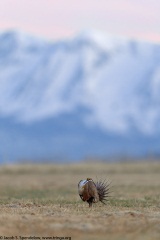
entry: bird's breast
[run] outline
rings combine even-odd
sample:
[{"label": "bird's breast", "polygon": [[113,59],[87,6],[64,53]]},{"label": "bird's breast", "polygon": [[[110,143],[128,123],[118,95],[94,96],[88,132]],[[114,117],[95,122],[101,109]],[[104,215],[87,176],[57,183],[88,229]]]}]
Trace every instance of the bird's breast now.
[{"label": "bird's breast", "polygon": [[78,191],[80,195],[82,195],[84,190],[84,188],[86,184],[88,181],[86,180],[81,180],[78,185]]}]

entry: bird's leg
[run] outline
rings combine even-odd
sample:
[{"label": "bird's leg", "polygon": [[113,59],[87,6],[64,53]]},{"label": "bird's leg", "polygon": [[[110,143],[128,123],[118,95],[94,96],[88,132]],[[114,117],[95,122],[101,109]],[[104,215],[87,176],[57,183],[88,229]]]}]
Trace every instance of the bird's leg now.
[{"label": "bird's leg", "polygon": [[89,203],[89,207],[92,207],[93,199],[95,198],[91,197],[87,202]]}]

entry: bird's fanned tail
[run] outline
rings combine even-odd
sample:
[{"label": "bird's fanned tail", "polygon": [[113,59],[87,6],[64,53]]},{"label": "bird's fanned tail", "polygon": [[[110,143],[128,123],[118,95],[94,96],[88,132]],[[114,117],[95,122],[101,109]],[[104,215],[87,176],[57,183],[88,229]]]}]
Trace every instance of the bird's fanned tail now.
[{"label": "bird's fanned tail", "polygon": [[104,204],[106,204],[105,200],[106,201],[108,201],[108,199],[110,191],[110,182],[106,181],[107,180],[101,181],[103,180],[99,180],[95,183],[96,185],[96,186],[99,196],[99,201],[100,201]]}]

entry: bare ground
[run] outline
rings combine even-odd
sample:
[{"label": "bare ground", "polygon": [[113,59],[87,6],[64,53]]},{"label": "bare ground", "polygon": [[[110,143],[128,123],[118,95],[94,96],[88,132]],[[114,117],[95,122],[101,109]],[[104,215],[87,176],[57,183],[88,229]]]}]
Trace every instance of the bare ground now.
[{"label": "bare ground", "polygon": [[[92,240],[90,239],[131,240],[135,239],[160,240],[160,162],[146,161],[140,162],[103,163],[89,162],[80,164],[64,165],[53,165],[49,164],[33,165],[25,165],[1,166],[0,171],[0,239],[2,239],[13,236],[15,240],[20,236],[25,237],[43,237],[54,237],[58,239],[61,237],[71,237],[71,239],[81,239]],[[87,203],[82,202],[77,193],[77,185],[80,180],[91,176],[96,181],[96,176],[99,178],[106,178],[112,181],[111,196],[107,204],[97,203],[90,209]]]}]

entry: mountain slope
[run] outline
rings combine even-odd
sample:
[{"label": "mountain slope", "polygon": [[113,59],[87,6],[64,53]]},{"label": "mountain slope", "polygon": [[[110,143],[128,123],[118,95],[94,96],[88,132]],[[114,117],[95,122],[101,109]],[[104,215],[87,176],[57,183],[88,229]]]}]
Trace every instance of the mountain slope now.
[{"label": "mountain slope", "polygon": [[0,139],[3,143],[0,149],[1,159],[38,158],[69,158],[76,159],[94,155],[101,156],[124,154],[133,154],[137,155],[158,152],[160,127],[159,121],[160,115],[160,45],[112,37],[94,33],[88,34],[82,34],[72,39],[53,43],[17,32],[5,32],[0,35],[0,128],[1,132]]}]

